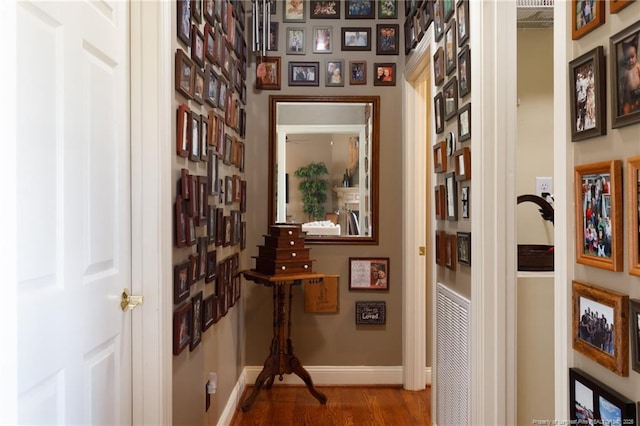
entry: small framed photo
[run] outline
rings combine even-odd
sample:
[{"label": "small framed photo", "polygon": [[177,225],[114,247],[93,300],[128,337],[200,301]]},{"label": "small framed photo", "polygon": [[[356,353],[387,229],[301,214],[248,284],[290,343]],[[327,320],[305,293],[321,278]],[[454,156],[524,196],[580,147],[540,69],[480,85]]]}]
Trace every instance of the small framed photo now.
[{"label": "small framed photo", "polygon": [[456,50],[457,52],[456,43],[456,31],[455,20],[453,20],[447,24],[445,31],[445,41],[444,45],[445,57],[445,67],[446,75],[449,76],[456,68]]},{"label": "small framed photo", "polygon": [[436,134],[441,134],[444,130],[444,100],[442,92],[439,92],[434,98],[434,114],[435,128]]},{"label": "small framed photo", "polygon": [[341,19],[340,0],[311,0],[309,5],[310,9],[310,19]]},{"label": "small framed photo", "polygon": [[444,22],[447,22],[453,16],[454,10],[454,0],[441,0],[442,14]]},{"label": "small framed photo", "polygon": [[292,22],[301,23],[305,23],[305,8],[307,3],[303,0],[283,0],[283,22],[287,22],[292,23]]},{"label": "small framed photo", "polygon": [[176,5],[177,3],[177,35],[179,40],[182,41],[185,47],[191,46],[191,0],[177,0]]},{"label": "small framed photo", "polygon": [[458,64],[459,86],[459,96],[462,98],[470,93],[471,89],[471,77],[470,52],[468,46],[464,46],[458,54]]},{"label": "small framed photo", "polygon": [[462,214],[462,218],[467,219],[470,217],[469,210],[470,201],[469,196],[470,187],[466,186],[467,187],[462,187],[461,192],[461,200]]},{"label": "small framed photo", "polygon": [[350,69],[350,79],[349,81],[351,85],[366,85],[367,83],[366,61],[349,61]]},{"label": "small framed photo", "polygon": [[281,56],[263,56],[260,61],[257,67],[257,71],[256,88],[262,90],[280,90],[281,86]]},{"label": "small framed photo", "polygon": [[188,223],[187,218],[186,203],[180,195],[177,195],[175,205],[175,216],[176,238],[176,247],[187,247],[187,227]]},{"label": "small framed photo", "polygon": [[301,27],[286,27],[286,38],[287,42],[286,47],[286,54],[295,54],[300,55],[305,54],[305,29]]},{"label": "small framed photo", "polygon": [[186,300],[189,295],[190,288],[189,275],[189,263],[188,261],[174,266],[174,304],[177,304],[184,300]]},{"label": "small framed photo", "polygon": [[446,259],[445,258],[445,231],[441,230],[440,231],[436,231],[435,236],[435,260],[437,265],[441,266],[445,266]]},{"label": "small framed photo", "polygon": [[386,301],[355,301],[355,309],[356,317],[355,319],[356,325],[361,325],[365,324],[372,325],[381,325],[386,323]]},{"label": "small framed photo", "polygon": [[325,86],[344,86],[344,60],[327,60],[326,65],[326,73]]},{"label": "small framed photo", "polygon": [[446,122],[457,115],[458,105],[458,94],[457,90],[458,88],[457,79],[454,75],[443,87],[444,109],[444,117]]},{"label": "small framed photo", "polygon": [[349,257],[349,290],[389,290],[389,258],[367,258]]},{"label": "small framed photo", "polygon": [[442,4],[443,0],[433,0],[433,13],[434,35],[434,41],[439,42],[444,32],[444,23],[447,22],[443,19],[442,10]]},{"label": "small framed photo", "polygon": [[419,22],[421,26],[421,32],[426,34],[426,32],[433,21],[433,0],[427,0],[429,1],[424,1],[421,7],[418,11],[419,15]]},{"label": "small framed photo", "polygon": [[399,51],[399,45],[400,41],[399,39],[400,33],[398,24],[377,24],[376,29],[377,38],[376,53],[378,55],[398,55]]},{"label": "small framed photo", "polygon": [[572,141],[578,141],[603,135],[607,133],[606,116],[606,98],[605,94],[606,88],[604,51],[602,46],[599,46],[573,60],[569,63],[571,96],[571,127]]},{"label": "small framed photo", "polygon": [[212,294],[205,299],[204,299],[203,303],[202,328],[202,332],[206,331],[209,328],[214,324],[216,317],[217,302],[215,304],[215,296],[216,295]]},{"label": "small framed photo", "polygon": [[579,39],[596,28],[605,23],[605,1],[571,0],[572,12],[572,39],[575,40]]},{"label": "small framed photo", "polygon": [[192,334],[191,326],[192,320],[192,309],[191,302],[188,302],[174,311],[173,318],[173,355],[179,355],[190,342]]},{"label": "small framed photo", "polygon": [[[214,281],[217,275],[217,254],[216,250],[206,252],[206,264],[205,279],[205,283],[210,283]],[[215,211],[214,214],[215,217]]]},{"label": "small framed photo", "polygon": [[211,63],[215,63],[216,59],[216,45],[215,32],[214,27],[206,23],[204,28],[205,50],[205,58],[211,62]]},{"label": "small framed photo", "polygon": [[202,306],[203,292],[201,291],[191,298],[192,311],[190,329],[191,327],[192,337],[189,346],[190,351],[193,351],[200,343],[202,339]]},{"label": "small framed photo", "polygon": [[289,86],[319,86],[319,62],[289,62],[288,67],[289,67],[288,82]]},{"label": "small framed photo", "polygon": [[633,370],[640,373],[640,300],[636,299],[630,299],[629,304],[629,319],[631,342],[630,340],[632,358],[631,365]]},{"label": "small framed photo", "polygon": [[396,86],[396,63],[375,63],[374,68],[376,71],[374,82],[374,86]]},{"label": "small framed photo", "polygon": [[629,325],[628,321],[629,299],[627,295],[603,288],[574,280],[572,284],[572,301],[573,305],[572,328],[573,349],[581,353],[617,374],[623,377],[628,377],[628,359]]},{"label": "small framed photo", "polygon": [[637,276],[640,276],[640,198],[640,156],[627,158],[627,194],[626,213],[629,237],[628,242],[629,258],[629,274]]},{"label": "small framed photo", "polygon": [[461,142],[467,140],[471,138],[471,104],[469,103],[461,107],[458,111],[458,140]]},{"label": "small framed photo", "polygon": [[452,270],[456,270],[457,245],[457,238],[455,234],[445,234],[445,268]]},{"label": "small framed photo", "polygon": [[441,85],[444,81],[445,77],[444,60],[444,49],[440,46],[437,50],[433,57],[434,77],[434,84],[437,86]]},{"label": "small framed photo", "polygon": [[204,95],[205,97],[204,91],[206,83],[205,69],[197,68],[196,70],[194,88],[194,94],[193,99],[200,105],[204,104]]},{"label": "small framed photo", "polygon": [[180,104],[177,111],[176,141],[176,152],[178,156],[187,158],[189,155],[190,145],[189,147],[190,139],[190,118],[191,112],[189,108],[186,104]]},{"label": "small framed photo", "polygon": [[214,70],[212,64],[207,64],[205,71],[205,82],[206,90],[204,94],[204,101],[213,107],[215,107],[218,105],[218,99],[219,81],[218,76]]},{"label": "small framed photo", "polygon": [[193,19],[198,23],[202,23],[202,0],[191,0],[191,11]]},{"label": "small framed photo", "polygon": [[576,259],[577,263],[583,264],[611,271],[623,271],[622,198],[622,162],[618,160],[602,162],[576,166],[574,174],[576,241]]},{"label": "small framed photo", "polygon": [[195,78],[195,65],[183,50],[178,48],[175,55],[175,90],[177,91],[189,99],[193,98]]},{"label": "small framed photo", "polygon": [[440,184],[434,187],[434,197],[435,215],[437,220],[446,220],[446,203],[445,199],[446,195],[445,186]]},{"label": "small framed photo", "polygon": [[398,0],[384,0],[377,2],[378,6],[378,19],[398,19]]},{"label": "small framed photo", "polygon": [[269,29],[270,33],[269,34],[269,44],[267,50],[270,51],[277,51],[278,49],[279,33],[279,23],[277,22],[271,22]]},{"label": "small framed photo", "polygon": [[611,79],[612,83],[611,100],[612,127],[617,128],[640,122],[640,84],[638,75],[640,75],[640,63],[637,59],[638,53],[638,46],[640,39],[640,20],[610,38],[610,46],[609,50],[611,69]]},{"label": "small framed photo", "polygon": [[454,152],[454,159],[455,167],[456,181],[463,181],[471,179],[471,156],[469,147],[464,147]]},{"label": "small framed photo", "polygon": [[190,134],[191,138],[190,143],[190,153],[189,158],[191,161],[198,162],[200,161],[200,143],[201,121],[201,116],[192,111],[190,115]]},{"label": "small framed photo", "polygon": [[433,145],[433,167],[434,167],[433,171],[436,173],[443,173],[447,171],[447,163],[446,146],[446,142],[443,140]]},{"label": "small framed photo", "polygon": [[214,25],[215,21],[215,1],[213,0],[204,0],[203,9],[203,15],[207,23],[211,24],[209,25]]},{"label": "small framed photo", "polygon": [[341,50],[346,51],[367,51],[371,50],[371,27],[343,27],[341,30]]},{"label": "small framed photo", "polygon": [[403,26],[404,30],[405,55],[408,55],[411,51],[413,49],[417,46],[418,42],[415,26],[415,20],[413,15],[408,17],[405,21]]},{"label": "small framed photo", "polygon": [[455,177],[455,172],[451,172],[445,174],[445,188],[446,210],[446,216],[447,220],[453,221],[457,221],[457,185]]},{"label": "small framed photo", "polygon": [[375,4],[374,0],[345,0],[345,19],[375,19]]},{"label": "small framed photo", "polygon": [[569,415],[571,424],[629,425],[636,425],[636,403],[622,395],[613,389],[577,368],[569,368],[569,381],[570,411]]},{"label": "small framed photo", "polygon": [[611,0],[609,1],[610,9],[610,13],[613,14],[617,13],[623,9],[631,4],[634,0]]},{"label": "small framed photo", "polygon": [[458,47],[462,47],[469,39],[469,0],[459,0],[456,6],[457,24],[457,31]]},{"label": "small framed photo", "polygon": [[471,266],[471,232],[458,232],[456,237],[457,247],[457,257],[458,263],[466,265]]},{"label": "small framed photo", "polygon": [[312,40],[313,44],[313,53],[332,53],[333,47],[333,27],[329,26],[314,26],[312,30],[313,38]]},{"label": "small framed photo", "polygon": [[193,25],[192,34],[191,59],[200,67],[204,67],[205,55],[205,41],[204,34],[200,30],[197,25]]}]

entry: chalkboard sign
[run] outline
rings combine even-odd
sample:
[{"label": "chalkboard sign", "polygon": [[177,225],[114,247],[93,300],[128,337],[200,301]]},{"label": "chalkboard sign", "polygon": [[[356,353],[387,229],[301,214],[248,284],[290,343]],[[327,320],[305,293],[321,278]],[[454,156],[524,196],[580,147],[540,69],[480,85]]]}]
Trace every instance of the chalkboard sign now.
[{"label": "chalkboard sign", "polygon": [[375,301],[371,302],[367,301],[356,301],[356,324],[386,324],[386,302],[382,301]]}]

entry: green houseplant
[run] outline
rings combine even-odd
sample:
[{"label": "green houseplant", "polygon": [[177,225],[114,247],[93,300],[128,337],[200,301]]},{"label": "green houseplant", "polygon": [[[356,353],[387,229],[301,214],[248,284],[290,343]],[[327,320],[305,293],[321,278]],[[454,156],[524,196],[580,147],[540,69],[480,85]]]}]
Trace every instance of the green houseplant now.
[{"label": "green houseplant", "polygon": [[325,210],[324,204],[327,199],[326,192],[329,186],[328,180],[324,177],[328,175],[327,167],[324,162],[312,162],[304,166],[299,167],[293,174],[300,179],[299,188],[302,194],[303,212],[308,215],[309,220],[318,220],[323,218]]}]

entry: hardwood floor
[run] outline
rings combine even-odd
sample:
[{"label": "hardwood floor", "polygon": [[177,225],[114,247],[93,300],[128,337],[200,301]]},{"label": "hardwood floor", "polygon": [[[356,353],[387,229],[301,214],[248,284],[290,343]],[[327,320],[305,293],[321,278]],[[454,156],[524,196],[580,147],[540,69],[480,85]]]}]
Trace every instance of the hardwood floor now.
[{"label": "hardwood floor", "polygon": [[[230,426],[253,425],[257,426],[306,425],[339,426],[351,425],[355,426],[364,425],[412,425],[431,425],[430,388],[422,391],[408,391],[395,386],[315,386],[318,390],[326,395],[328,399],[326,405],[322,405],[309,392],[305,386],[280,385],[276,384],[270,389],[262,389],[251,408],[245,413],[238,407]],[[250,386],[246,388],[241,401],[254,389]]]}]

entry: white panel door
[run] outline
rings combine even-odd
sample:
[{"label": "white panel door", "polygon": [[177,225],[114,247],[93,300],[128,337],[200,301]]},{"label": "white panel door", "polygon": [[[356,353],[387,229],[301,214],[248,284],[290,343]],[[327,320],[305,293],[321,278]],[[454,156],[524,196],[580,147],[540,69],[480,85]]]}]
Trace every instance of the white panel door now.
[{"label": "white panel door", "polygon": [[129,98],[129,7],[126,1],[17,2],[17,145],[18,369],[18,420],[20,424],[110,425],[131,424],[131,314],[120,311],[119,300],[123,288],[131,288],[130,115]]}]

